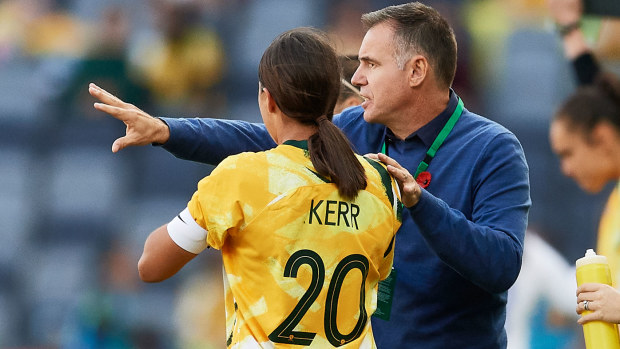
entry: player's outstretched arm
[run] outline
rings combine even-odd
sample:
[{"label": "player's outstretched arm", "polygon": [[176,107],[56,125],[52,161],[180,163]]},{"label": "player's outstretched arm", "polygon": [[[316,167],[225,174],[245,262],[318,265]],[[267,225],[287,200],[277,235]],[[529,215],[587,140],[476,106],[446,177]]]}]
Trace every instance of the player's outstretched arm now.
[{"label": "player's outstretched arm", "polygon": [[126,135],[115,140],[112,146],[112,151],[116,152],[128,146],[140,146],[154,143],[158,143],[162,144],[168,141],[170,135],[168,127],[166,123],[157,118],[153,117],[132,104],[124,102],[107,91],[92,83],[89,86],[89,93],[100,101],[94,104],[94,108],[109,114],[115,118],[124,122],[126,126]]}]

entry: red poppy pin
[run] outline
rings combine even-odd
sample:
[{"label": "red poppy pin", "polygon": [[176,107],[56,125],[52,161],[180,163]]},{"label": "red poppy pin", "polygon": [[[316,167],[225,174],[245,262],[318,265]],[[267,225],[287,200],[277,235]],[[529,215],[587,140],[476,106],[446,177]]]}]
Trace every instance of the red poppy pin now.
[{"label": "red poppy pin", "polygon": [[422,188],[427,188],[429,185],[431,181],[431,175],[429,172],[425,171],[420,173],[419,174],[417,178],[416,181]]}]

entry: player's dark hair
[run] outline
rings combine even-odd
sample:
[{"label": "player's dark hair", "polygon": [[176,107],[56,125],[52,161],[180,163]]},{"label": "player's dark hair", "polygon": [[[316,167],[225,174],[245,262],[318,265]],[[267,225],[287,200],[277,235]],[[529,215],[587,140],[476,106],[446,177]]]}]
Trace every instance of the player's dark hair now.
[{"label": "player's dark hair", "polygon": [[260,84],[270,92],[276,104],[283,113],[303,124],[316,124],[318,131],[308,139],[309,156],[315,169],[322,175],[331,179],[337,186],[341,196],[348,199],[354,198],[358,192],[366,187],[366,179],[364,169],[356,157],[347,138],[331,121],[341,85],[341,75],[338,57],[327,36],[321,31],[311,28],[298,28],[286,32],[278,36],[265,51],[260,62],[258,71]]},{"label": "player's dark hair", "polygon": [[424,55],[428,59],[429,63],[433,68],[438,82],[447,87],[451,86],[456,73],[457,59],[457,45],[454,33],[451,27],[438,11],[419,2],[414,2],[391,6],[362,15],[362,23],[367,30],[383,22],[391,25],[394,30],[394,38],[395,56],[399,68],[403,69],[406,62],[416,54]]},{"label": "player's dark hair", "polygon": [[569,122],[571,126],[580,129],[587,138],[598,124],[602,122],[606,122],[613,126],[620,134],[620,82],[617,77],[610,73],[601,73],[596,78],[594,84],[584,86],[579,88],[559,107],[554,116],[554,120],[561,120]]}]

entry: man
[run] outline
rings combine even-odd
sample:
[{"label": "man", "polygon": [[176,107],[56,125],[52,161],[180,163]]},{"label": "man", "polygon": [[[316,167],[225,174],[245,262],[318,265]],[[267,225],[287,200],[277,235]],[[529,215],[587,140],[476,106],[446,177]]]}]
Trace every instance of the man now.
[{"label": "man", "polygon": [[[527,216],[530,205],[528,171],[521,146],[513,134],[499,125],[465,109],[455,92],[450,87],[456,70],[456,43],[452,29],[436,10],[417,2],[385,8],[362,16],[362,21],[368,29],[359,52],[360,65],[352,80],[366,99],[361,106],[346,109],[332,120],[342,129],[360,154],[385,152],[375,156],[389,164],[388,168],[400,183],[405,210],[395,246],[392,297],[379,297],[378,311],[372,319],[378,348],[506,348],[506,336],[504,332],[506,292],[514,282],[520,270]],[[127,124],[127,134],[114,142],[112,150],[117,151],[127,146],[160,143],[177,157],[215,163],[232,153],[261,150],[274,146],[263,125],[232,121],[203,119],[157,119],[93,86],[90,93],[106,104],[95,104],[96,108],[109,113]],[[380,294],[389,296],[391,283],[381,286]]]}]

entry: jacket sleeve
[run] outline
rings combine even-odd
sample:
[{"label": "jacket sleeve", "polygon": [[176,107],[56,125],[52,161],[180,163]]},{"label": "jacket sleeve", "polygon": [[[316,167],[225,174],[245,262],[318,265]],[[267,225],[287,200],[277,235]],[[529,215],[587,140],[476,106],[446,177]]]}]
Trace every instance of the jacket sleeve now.
[{"label": "jacket sleeve", "polygon": [[488,292],[497,293],[507,291],[516,280],[520,270],[522,261],[524,237],[527,224],[527,217],[531,202],[529,194],[529,172],[521,146],[512,134],[502,134],[491,141],[475,165],[477,175],[472,182],[472,192],[473,208],[471,221],[461,212],[450,207],[447,203],[424,190],[419,203],[409,209],[412,217],[418,226],[422,235],[439,257],[443,261],[460,274]]},{"label": "jacket sleeve", "polygon": [[255,152],[271,149],[276,145],[263,124],[251,123],[245,121],[202,118],[161,118],[170,128],[170,138],[162,147],[178,158],[216,165],[228,156],[249,151]]}]

